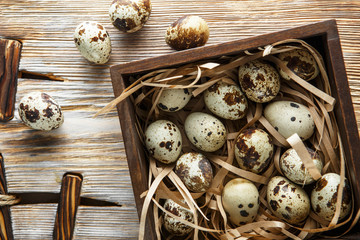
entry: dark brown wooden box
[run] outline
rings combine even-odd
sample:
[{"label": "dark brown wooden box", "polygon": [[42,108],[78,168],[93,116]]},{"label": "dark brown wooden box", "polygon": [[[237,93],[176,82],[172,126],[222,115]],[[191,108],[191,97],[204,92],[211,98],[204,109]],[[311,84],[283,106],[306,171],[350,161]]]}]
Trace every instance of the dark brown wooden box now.
[{"label": "dark brown wooden box", "polygon": [[[360,203],[360,181],[356,181],[360,178],[360,151],[359,136],[349,89],[338,33],[335,20],[331,20],[273,33],[245,39],[183,51],[148,59],[132,62],[111,67],[111,75],[115,96],[119,96],[124,89],[130,85],[129,78],[132,75],[142,74],[151,70],[184,64],[205,59],[213,59],[221,56],[238,54],[246,50],[252,49],[270,44],[287,39],[303,39],[314,47],[322,54],[326,64],[330,80],[331,90],[337,102],[335,106],[335,113],[338,123],[341,136],[346,152],[347,169],[351,180],[355,198],[355,203]],[[144,149],[139,139],[135,126],[134,108],[129,99],[128,99],[118,105],[118,112],[122,130],[135,198],[139,216],[142,208],[142,199],[139,197],[141,193],[147,190],[148,182],[148,163],[144,153]],[[146,228],[147,239],[156,239],[153,226],[153,218],[148,216],[147,229]]]}]

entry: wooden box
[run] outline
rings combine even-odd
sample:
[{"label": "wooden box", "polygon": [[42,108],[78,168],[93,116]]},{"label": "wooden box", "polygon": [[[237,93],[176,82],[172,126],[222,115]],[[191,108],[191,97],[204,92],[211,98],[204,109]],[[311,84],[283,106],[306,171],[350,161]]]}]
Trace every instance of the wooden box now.
[{"label": "wooden box", "polygon": [[[303,26],[283,31],[263,35],[250,38],[173,53],[166,55],[119,65],[111,67],[111,75],[115,96],[119,96],[124,89],[131,84],[128,77],[145,73],[157,69],[177,66],[196,61],[207,59],[212,59],[227,55],[233,55],[280,41],[288,39],[302,39],[317,49],[322,55],[324,59],[330,80],[332,95],[337,100],[334,110],[338,123],[342,141],[345,147],[345,152],[347,164],[348,176],[351,180],[356,203],[360,203],[360,183],[356,180],[360,178],[360,153],[359,136],[347,79],[338,33],[335,20],[331,20]],[[148,189],[148,162],[145,156],[144,149],[139,139],[135,125],[134,109],[132,103],[127,99],[118,105],[118,112],[121,125],[132,183],[134,193],[139,216],[142,208],[142,200],[139,195]],[[155,239],[154,226],[153,218],[148,216],[147,229],[146,228],[147,239]]]}]

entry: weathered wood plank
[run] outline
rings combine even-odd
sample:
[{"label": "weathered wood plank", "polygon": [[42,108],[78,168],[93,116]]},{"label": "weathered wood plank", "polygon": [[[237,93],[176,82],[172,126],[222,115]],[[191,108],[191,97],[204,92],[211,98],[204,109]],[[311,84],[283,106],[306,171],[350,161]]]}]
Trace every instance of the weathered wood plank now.
[{"label": "weathered wood plank", "polygon": [[[141,31],[133,34],[122,34],[110,24],[108,14],[109,0],[90,1],[76,0],[51,1],[47,0],[30,0],[8,1],[2,0],[0,4],[0,37],[20,39],[24,42],[20,69],[54,74],[69,79],[64,82],[19,79],[17,102],[26,92],[44,89],[63,106],[66,121],[62,127],[52,132],[36,132],[22,125],[17,115],[12,121],[0,125],[0,150],[6,159],[5,163],[9,192],[40,191],[59,192],[61,179],[64,173],[68,171],[80,172],[84,177],[82,196],[91,197],[126,205],[120,208],[112,207],[79,207],[75,231],[75,239],[135,239],[137,230],[137,217],[120,128],[115,111],[95,119],[92,115],[113,98],[108,66],[116,64],[165,54],[173,51],[165,44],[164,35],[166,27],[176,19],[186,14],[195,14],[201,16],[208,21],[210,28],[210,38],[208,44],[212,44],[254,36],[331,18],[337,19],[351,92],[358,121],[360,127],[360,28],[360,2],[351,0],[338,1],[332,0],[323,1],[309,0],[280,1],[272,0],[263,1],[257,0],[232,1],[204,0],[195,1],[191,0],[152,0],[153,8],[152,14],[147,24]],[[113,49],[112,57],[107,65],[101,66],[90,65],[80,55],[74,45],[72,38],[73,31],[80,22],[91,19],[103,23],[111,37]],[[57,205],[47,204],[11,207],[15,239],[51,239]]]}]

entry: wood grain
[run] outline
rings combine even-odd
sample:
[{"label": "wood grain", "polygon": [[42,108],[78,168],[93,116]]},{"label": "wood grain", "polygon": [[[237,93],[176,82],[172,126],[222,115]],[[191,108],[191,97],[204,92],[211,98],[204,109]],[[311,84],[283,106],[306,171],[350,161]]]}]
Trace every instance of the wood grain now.
[{"label": "wood grain", "polygon": [[53,234],[53,240],[71,240],[73,237],[73,233],[75,225],[77,210],[80,203],[80,197],[82,181],[82,176],[76,174],[70,173],[66,173],[62,180],[60,196]]},{"label": "wood grain", "polygon": [[20,41],[14,40],[4,39],[0,39],[0,121],[5,122],[11,120],[14,116],[17,87],[18,73],[18,69],[20,61],[21,51],[22,45]]},{"label": "wood grain", "polygon": [[[241,0],[196,0],[152,0],[153,10],[148,22],[142,30],[133,34],[122,34],[109,22],[108,9],[112,0],[87,1],[81,0],[52,1],[48,0],[22,0],[12,1],[0,0],[0,37],[23,40],[23,46],[20,69],[47,74],[51,73],[68,80],[63,82],[19,78],[17,100],[30,91],[45,90],[62,105],[65,116],[65,124],[60,128],[51,132],[40,132],[31,130],[23,125],[16,113],[12,121],[0,124],[0,151],[4,154],[9,192],[41,191],[59,193],[62,175],[68,171],[80,172],[83,176],[82,196],[115,202],[123,205],[123,207],[79,207],[73,239],[135,239],[137,235],[138,221],[121,130],[115,110],[108,114],[94,119],[92,115],[114,98],[110,78],[109,66],[174,52],[165,44],[164,37],[166,27],[178,18],[186,14],[195,14],[201,16],[208,22],[210,29],[210,37],[208,45],[269,33],[323,20],[335,18],[338,24],[342,48],[355,112],[360,127],[360,34],[360,2],[352,0],[337,1],[333,0]],[[108,29],[112,42],[112,55],[108,64],[101,66],[92,65],[80,56],[73,42],[73,33],[77,25],[86,20],[100,21]],[[51,239],[56,213],[56,205],[49,204],[11,206],[15,239]]]}]

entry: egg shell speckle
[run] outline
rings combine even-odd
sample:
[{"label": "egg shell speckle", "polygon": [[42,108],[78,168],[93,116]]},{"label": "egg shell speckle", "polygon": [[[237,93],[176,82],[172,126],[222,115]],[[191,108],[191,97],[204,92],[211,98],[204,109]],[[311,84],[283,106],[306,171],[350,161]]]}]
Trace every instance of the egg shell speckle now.
[{"label": "egg shell speckle", "polygon": [[[189,234],[193,229],[193,228],[189,226],[184,224],[167,214],[163,214],[164,218],[164,224],[163,224],[165,228],[168,232],[177,236],[183,236]],[[183,207],[178,204],[172,200],[171,199],[167,199],[164,205],[164,208],[168,211],[177,216],[185,220],[193,223],[194,221],[193,213],[190,210]]]},{"label": "egg shell speckle", "polygon": [[145,135],[145,142],[146,148],[151,156],[163,163],[168,164],[176,161],[181,153],[182,147],[182,139],[181,134],[179,128],[175,124],[170,121],[164,120],[159,120],[150,124],[146,130]]},{"label": "egg shell speckle", "polygon": [[[293,148],[290,148],[281,155],[280,162],[280,167],[283,173],[288,179],[297,184],[302,185],[307,185],[312,183],[316,181],[310,176],[310,174],[306,169],[301,159]],[[307,147],[307,149],[315,165],[320,172],[322,171],[323,165],[320,155],[313,150]]]},{"label": "egg shell speckle", "polygon": [[241,178],[237,178],[228,182],[225,186],[222,193],[222,202],[224,209],[228,215],[229,218],[232,223],[238,226],[251,222],[255,219],[258,211],[260,202],[259,197],[259,193],[255,185],[251,182],[245,179]]},{"label": "egg shell speckle", "polygon": [[127,33],[131,33],[135,32],[139,30],[144,26],[148,19],[151,13],[152,6],[150,0],[114,0],[109,9],[109,13],[110,19],[114,26],[123,32]]},{"label": "egg shell speckle", "polygon": [[204,100],[207,107],[212,113],[216,115],[225,119],[233,120],[237,120],[243,118],[246,114],[248,107],[247,99],[240,89],[237,85],[231,85],[221,82],[217,82],[209,88],[204,92]]},{"label": "egg shell speckle", "polygon": [[314,132],[315,124],[313,119],[307,107],[301,104],[295,102],[289,101],[276,101],[267,105],[264,111],[264,116],[275,129],[283,136],[287,138],[296,133],[297,133],[303,141],[311,137]]},{"label": "egg shell speckle", "polygon": [[268,184],[267,189],[267,201],[269,205],[270,209],[274,215],[283,220],[291,224],[298,224],[302,222],[306,219],[310,212],[310,201],[308,196],[304,190],[300,187],[292,183],[284,177],[280,176],[276,176],[271,178]]},{"label": "egg shell speckle", "polygon": [[[291,51],[285,52],[278,54],[278,58],[284,62],[288,68],[298,76],[303,79],[307,81],[309,81],[313,79],[318,76],[319,72],[319,69],[317,64],[314,58],[308,51],[301,49],[296,49]],[[291,79],[286,73],[279,68],[279,72],[282,77],[287,80]]]},{"label": "egg shell speckle", "polygon": [[52,97],[45,93],[39,92],[32,92],[25,95],[20,101],[18,110],[21,120],[28,126],[34,129],[39,130],[50,130],[55,129],[59,127],[63,124],[64,120],[64,115],[62,114],[60,106]]},{"label": "egg shell speckle", "polygon": [[224,145],[226,141],[226,131],[225,127],[222,122],[215,117],[206,113],[198,112],[191,113],[186,119],[184,126],[186,135],[192,144],[199,149],[206,152],[213,152],[220,149]]},{"label": "egg shell speckle", "polygon": [[185,107],[190,100],[192,96],[191,93],[192,91],[188,89],[165,89],[161,94],[161,95],[158,102],[158,107],[162,110],[168,112],[175,112],[180,110]]},{"label": "egg shell speckle", "polygon": [[[311,201],[312,207],[316,214],[325,220],[330,221],[333,217],[335,213],[338,191],[341,179],[339,174],[334,173],[325,174],[317,181],[316,185],[311,194]],[[345,184],[343,190],[342,204],[341,206],[339,220],[343,219],[350,213],[351,209],[351,192],[350,185],[345,178]]]},{"label": "egg shell speckle", "polygon": [[239,82],[242,90],[246,94],[247,98],[255,102],[261,103],[268,102],[275,98],[280,90],[280,77],[277,71],[274,67],[267,63],[263,61],[259,60],[255,60],[244,64],[240,66],[238,72],[239,78]]},{"label": "egg shell speckle", "polygon": [[235,145],[235,157],[240,167],[240,168],[256,173],[260,173],[264,171],[269,165],[271,161],[273,154],[273,148],[274,148],[272,139],[264,130],[249,128],[251,129],[246,129],[240,134],[236,140]]},{"label": "egg shell speckle", "polygon": [[200,17],[196,16],[183,16],[177,20],[167,28],[165,35],[165,40],[167,44],[171,47],[176,50],[182,50],[202,46],[206,43],[209,37],[209,29],[207,24],[205,20]]},{"label": "egg shell speckle", "polygon": [[109,60],[111,52],[111,43],[110,38],[105,28],[100,24],[96,22],[92,21],[87,21],[78,25],[76,29],[74,34],[74,38],[75,44],[78,49],[83,57],[87,59],[87,60],[96,64],[104,64]]},{"label": "egg shell speckle", "polygon": [[191,152],[183,154],[176,162],[175,172],[184,183],[189,190],[195,192],[203,192],[207,190],[210,186],[213,178],[213,173],[211,165],[208,159],[204,155],[200,153]]}]

